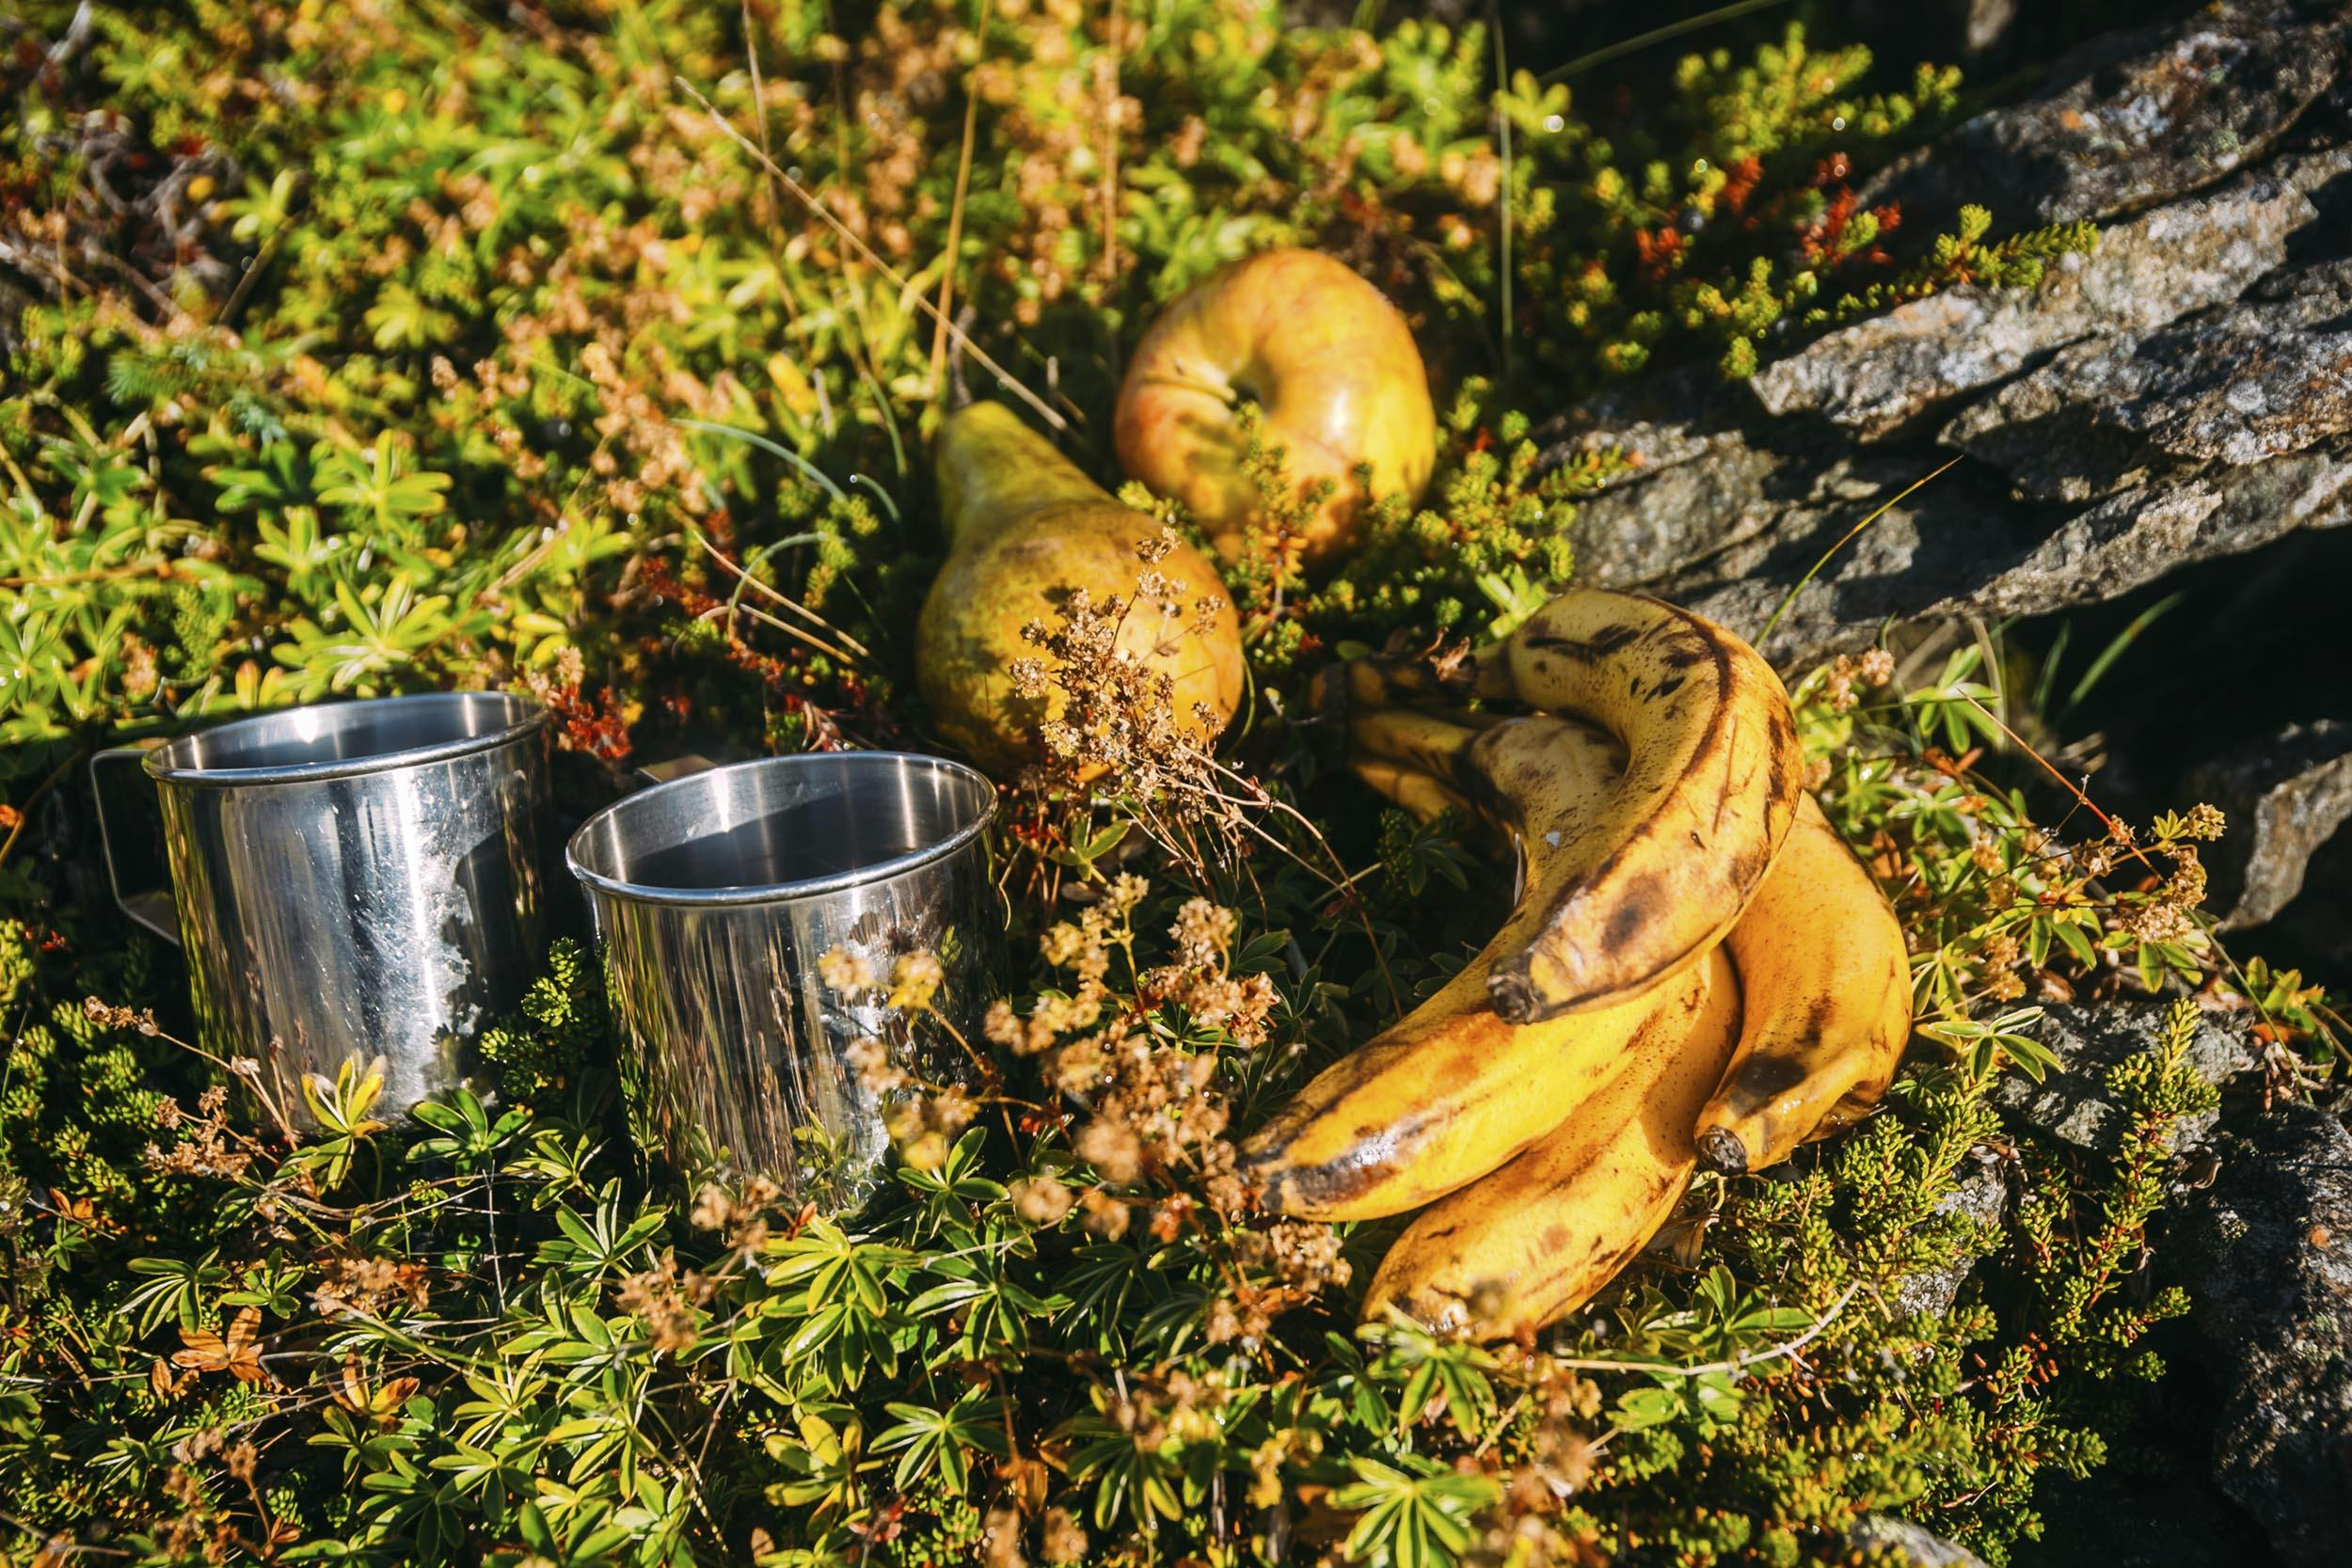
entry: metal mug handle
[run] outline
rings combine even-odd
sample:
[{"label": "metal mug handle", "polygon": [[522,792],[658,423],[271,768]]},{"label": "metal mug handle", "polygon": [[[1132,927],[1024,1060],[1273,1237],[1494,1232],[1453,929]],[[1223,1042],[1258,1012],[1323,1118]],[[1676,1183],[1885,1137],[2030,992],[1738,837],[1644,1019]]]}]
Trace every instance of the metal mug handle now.
[{"label": "metal mug handle", "polygon": [[90,758],[89,770],[101,835],[102,849],[111,888],[119,905],[130,918],[176,945],[183,944],[173,897],[168,888],[150,889],[125,894],[118,868],[104,790],[99,775],[103,765],[139,761],[164,742],[158,737],[100,751]]},{"label": "metal mug handle", "polygon": [[690,753],[638,767],[632,770],[630,790],[647,787],[705,772],[750,757],[753,753],[737,748],[722,747],[717,757],[699,753]]}]

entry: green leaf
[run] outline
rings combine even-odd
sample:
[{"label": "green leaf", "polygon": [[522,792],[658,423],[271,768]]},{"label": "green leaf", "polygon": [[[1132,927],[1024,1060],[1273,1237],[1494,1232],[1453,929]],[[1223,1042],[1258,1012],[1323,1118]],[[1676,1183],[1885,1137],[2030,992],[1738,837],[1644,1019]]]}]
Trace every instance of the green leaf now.
[{"label": "green leaf", "polygon": [[1478,1509],[1490,1505],[1497,1494],[1494,1483],[1483,1477],[1460,1475],[1422,1460],[1408,1460],[1417,1468],[1406,1470],[1366,1456],[1352,1456],[1346,1463],[1356,1480],[1332,1491],[1331,1507],[1359,1514],[1343,1547],[1351,1560],[1405,1568],[1442,1568],[1454,1562],[1470,1539],[1469,1520]]}]

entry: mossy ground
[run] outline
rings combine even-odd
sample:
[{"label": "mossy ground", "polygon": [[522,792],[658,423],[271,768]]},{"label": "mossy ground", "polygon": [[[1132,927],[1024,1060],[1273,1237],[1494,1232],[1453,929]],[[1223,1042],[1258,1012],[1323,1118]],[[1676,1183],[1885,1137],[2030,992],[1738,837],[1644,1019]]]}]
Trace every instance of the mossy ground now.
[{"label": "mossy ground", "polygon": [[[1495,72],[1478,35],[1286,31],[1263,4],[639,5],[185,4],[159,8],[38,3],[9,18],[0,150],[0,770],[8,793],[0,865],[0,1550],[181,1560],[673,1562],[1840,1561],[1856,1513],[1903,1512],[1998,1559],[2035,1531],[2035,1481],[2127,1440],[2143,1330],[2181,1303],[2128,1288],[2174,1119],[2203,1092],[2169,1053],[2115,1085],[2139,1121],[2116,1160],[2068,1159],[1998,1126],[1985,1085],[2033,1064],[2030,991],[2192,988],[2326,1053],[2323,999],[2254,965],[2229,977],[2194,915],[2196,818],[2067,841],[2038,830],[1981,657],[1817,671],[1799,689],[1824,800],[1898,900],[1915,942],[1924,1031],[1884,1112],[1764,1178],[1708,1179],[1622,1292],[1538,1344],[1484,1349],[1353,1320],[1385,1228],[1272,1225],[1233,1206],[1214,1151],[1309,1071],[1430,990],[1490,932],[1504,890],[1483,845],[1376,810],[1289,721],[1319,659],[1359,641],[1495,636],[1574,572],[1559,531],[1591,468],[1535,474],[1524,412],[1666,359],[1738,372],[1810,325],[1963,276],[2026,285],[2069,230],[1987,248],[1973,215],[1937,245],[1852,203],[1851,182],[1957,105],[1958,79],[1772,32],[1590,93]],[[363,1071],[316,1090],[331,1132],[294,1143],[237,1115],[189,1035],[176,961],[113,915],[93,876],[77,763],[96,744],[264,705],[441,686],[525,686],[560,714],[566,801],[592,802],[626,759],[698,745],[925,744],[905,635],[936,556],[922,443],[956,387],[1040,404],[1094,470],[1120,356],[1154,304],[1232,253],[1279,241],[1322,245],[1362,267],[1407,308],[1453,403],[1438,483],[1333,579],[1303,582],[1274,536],[1231,575],[1260,678],[1215,810],[1174,824],[1137,794],[1011,801],[1002,827],[1022,1018],[1065,1017],[1073,959],[1099,952],[1125,1112],[1057,1082],[1095,1024],[1046,1029],[1049,1053],[998,1053],[977,1099],[926,1098],[885,1199],[836,1226],[751,1190],[682,1192],[633,1155],[588,956],[563,946],[520,1015],[491,1033],[483,1087],[383,1129]],[[1939,1211],[1971,1148],[2008,1150],[2017,1221],[1992,1228]],[[1900,1311],[1901,1279],[1979,1259],[1948,1313]]]}]

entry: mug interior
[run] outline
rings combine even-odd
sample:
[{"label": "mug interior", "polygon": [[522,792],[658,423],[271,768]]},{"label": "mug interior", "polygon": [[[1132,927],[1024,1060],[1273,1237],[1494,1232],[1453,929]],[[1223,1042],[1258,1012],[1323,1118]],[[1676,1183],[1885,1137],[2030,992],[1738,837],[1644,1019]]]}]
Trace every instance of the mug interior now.
[{"label": "mug interior", "polygon": [[969,768],[938,758],[888,752],[830,752],[772,758],[719,768],[649,789],[610,806],[581,828],[570,849],[572,868],[584,881],[623,896],[688,901],[713,895],[802,895],[899,872],[945,855],[977,834],[993,801],[993,788]]},{"label": "mug interior", "polygon": [[543,710],[524,698],[495,692],[454,692],[300,706],[231,722],[177,739],[150,757],[150,770],[158,774],[294,773],[373,763],[389,766],[516,732],[542,720]]}]

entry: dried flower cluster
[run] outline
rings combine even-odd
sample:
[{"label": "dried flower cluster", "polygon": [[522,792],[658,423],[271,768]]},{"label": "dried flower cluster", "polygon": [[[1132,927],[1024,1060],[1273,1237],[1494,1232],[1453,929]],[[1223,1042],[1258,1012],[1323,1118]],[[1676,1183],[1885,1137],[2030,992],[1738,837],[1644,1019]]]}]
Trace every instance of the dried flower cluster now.
[{"label": "dried flower cluster", "polygon": [[[1352,1273],[1331,1227],[1299,1221],[1255,1222],[1228,1131],[1232,1112],[1219,1082],[1226,1066],[1217,1049],[1202,1049],[1177,1025],[1184,1019],[1242,1053],[1262,1045],[1279,992],[1263,974],[1233,974],[1231,960],[1238,923],[1233,911],[1198,895],[1184,900],[1168,927],[1168,961],[1140,963],[1134,918],[1150,889],[1144,879],[1125,874],[1109,880],[1075,919],[1057,923],[1040,939],[1046,963],[1075,977],[1072,991],[1042,994],[1025,1019],[1006,1001],[992,1007],[984,1031],[992,1041],[1018,1057],[1034,1057],[1048,1087],[1082,1107],[1072,1148],[1102,1182],[1076,1195],[1056,1176],[1032,1177],[1013,1188],[1012,1200],[1030,1224],[1052,1225],[1075,1207],[1086,1230],[1110,1240],[1125,1235],[1139,1214],[1153,1239],[1164,1243],[1205,1226],[1232,1269],[1226,1287],[1209,1306],[1201,1329],[1209,1343],[1257,1346],[1280,1312],[1346,1285]],[[1133,990],[1117,992],[1111,983],[1115,958],[1125,971]]]},{"label": "dried flower cluster", "polygon": [[1893,655],[1883,647],[1874,647],[1858,656],[1840,654],[1835,657],[1823,677],[1821,697],[1835,713],[1851,712],[1862,701],[1859,688],[1881,689],[1892,679],[1895,670]]},{"label": "dried flower cluster", "polygon": [[[1038,1055],[1048,1085],[1091,1112],[1075,1141],[1076,1151],[1113,1184],[1134,1183],[1147,1169],[1184,1169],[1205,1179],[1205,1192],[1217,1213],[1232,1219],[1244,1212],[1247,1197],[1232,1172],[1233,1151],[1222,1137],[1229,1113],[1214,1084],[1220,1065],[1216,1052],[1182,1049],[1160,1014],[1171,1003],[1245,1050],[1262,1043],[1278,993],[1266,975],[1230,973],[1234,913],[1196,895],[1181,905],[1168,935],[1175,955],[1169,963],[1137,969],[1133,917],[1150,887],[1142,878],[1121,874],[1073,921],[1060,922],[1042,934],[1040,946],[1047,963],[1076,977],[1073,992],[1041,996],[1025,1020],[1005,1001],[993,1006],[984,1027],[989,1039],[1018,1055]],[[1107,985],[1114,954],[1122,957],[1135,987],[1131,997],[1115,997]]]},{"label": "dried flower cluster", "polygon": [[624,1280],[614,1295],[614,1304],[644,1323],[650,1343],[658,1353],[681,1355],[695,1346],[701,1324],[698,1309],[707,1304],[717,1288],[717,1281],[693,1269],[681,1272],[674,1252],[665,1252],[653,1268],[639,1272]]},{"label": "dried flower cluster", "polygon": [[[254,1143],[232,1127],[227,1114],[229,1092],[226,1085],[213,1084],[199,1094],[197,1114],[192,1117],[168,1095],[159,1101],[156,1114],[159,1129],[179,1135],[167,1148],[150,1143],[142,1149],[142,1161],[151,1170],[169,1175],[235,1178],[244,1175],[256,1154]],[[151,1017],[143,1032],[152,1033]]]},{"label": "dried flower cluster", "polygon": [[1184,821],[1200,816],[1214,791],[1215,768],[1209,752],[1222,721],[1204,705],[1184,716],[1176,712],[1173,682],[1153,660],[1177,652],[1186,638],[1210,631],[1223,601],[1214,593],[1190,595],[1190,585],[1167,578],[1159,568],[1179,540],[1165,529],[1137,546],[1139,567],[1134,594],[1097,601],[1082,587],[1066,592],[1053,623],[1033,620],[1021,634],[1041,655],[1015,660],[1009,672],[1016,691],[1048,713],[1039,731],[1041,756],[1025,785],[1036,792],[1083,798],[1095,793],[1117,793]]}]

